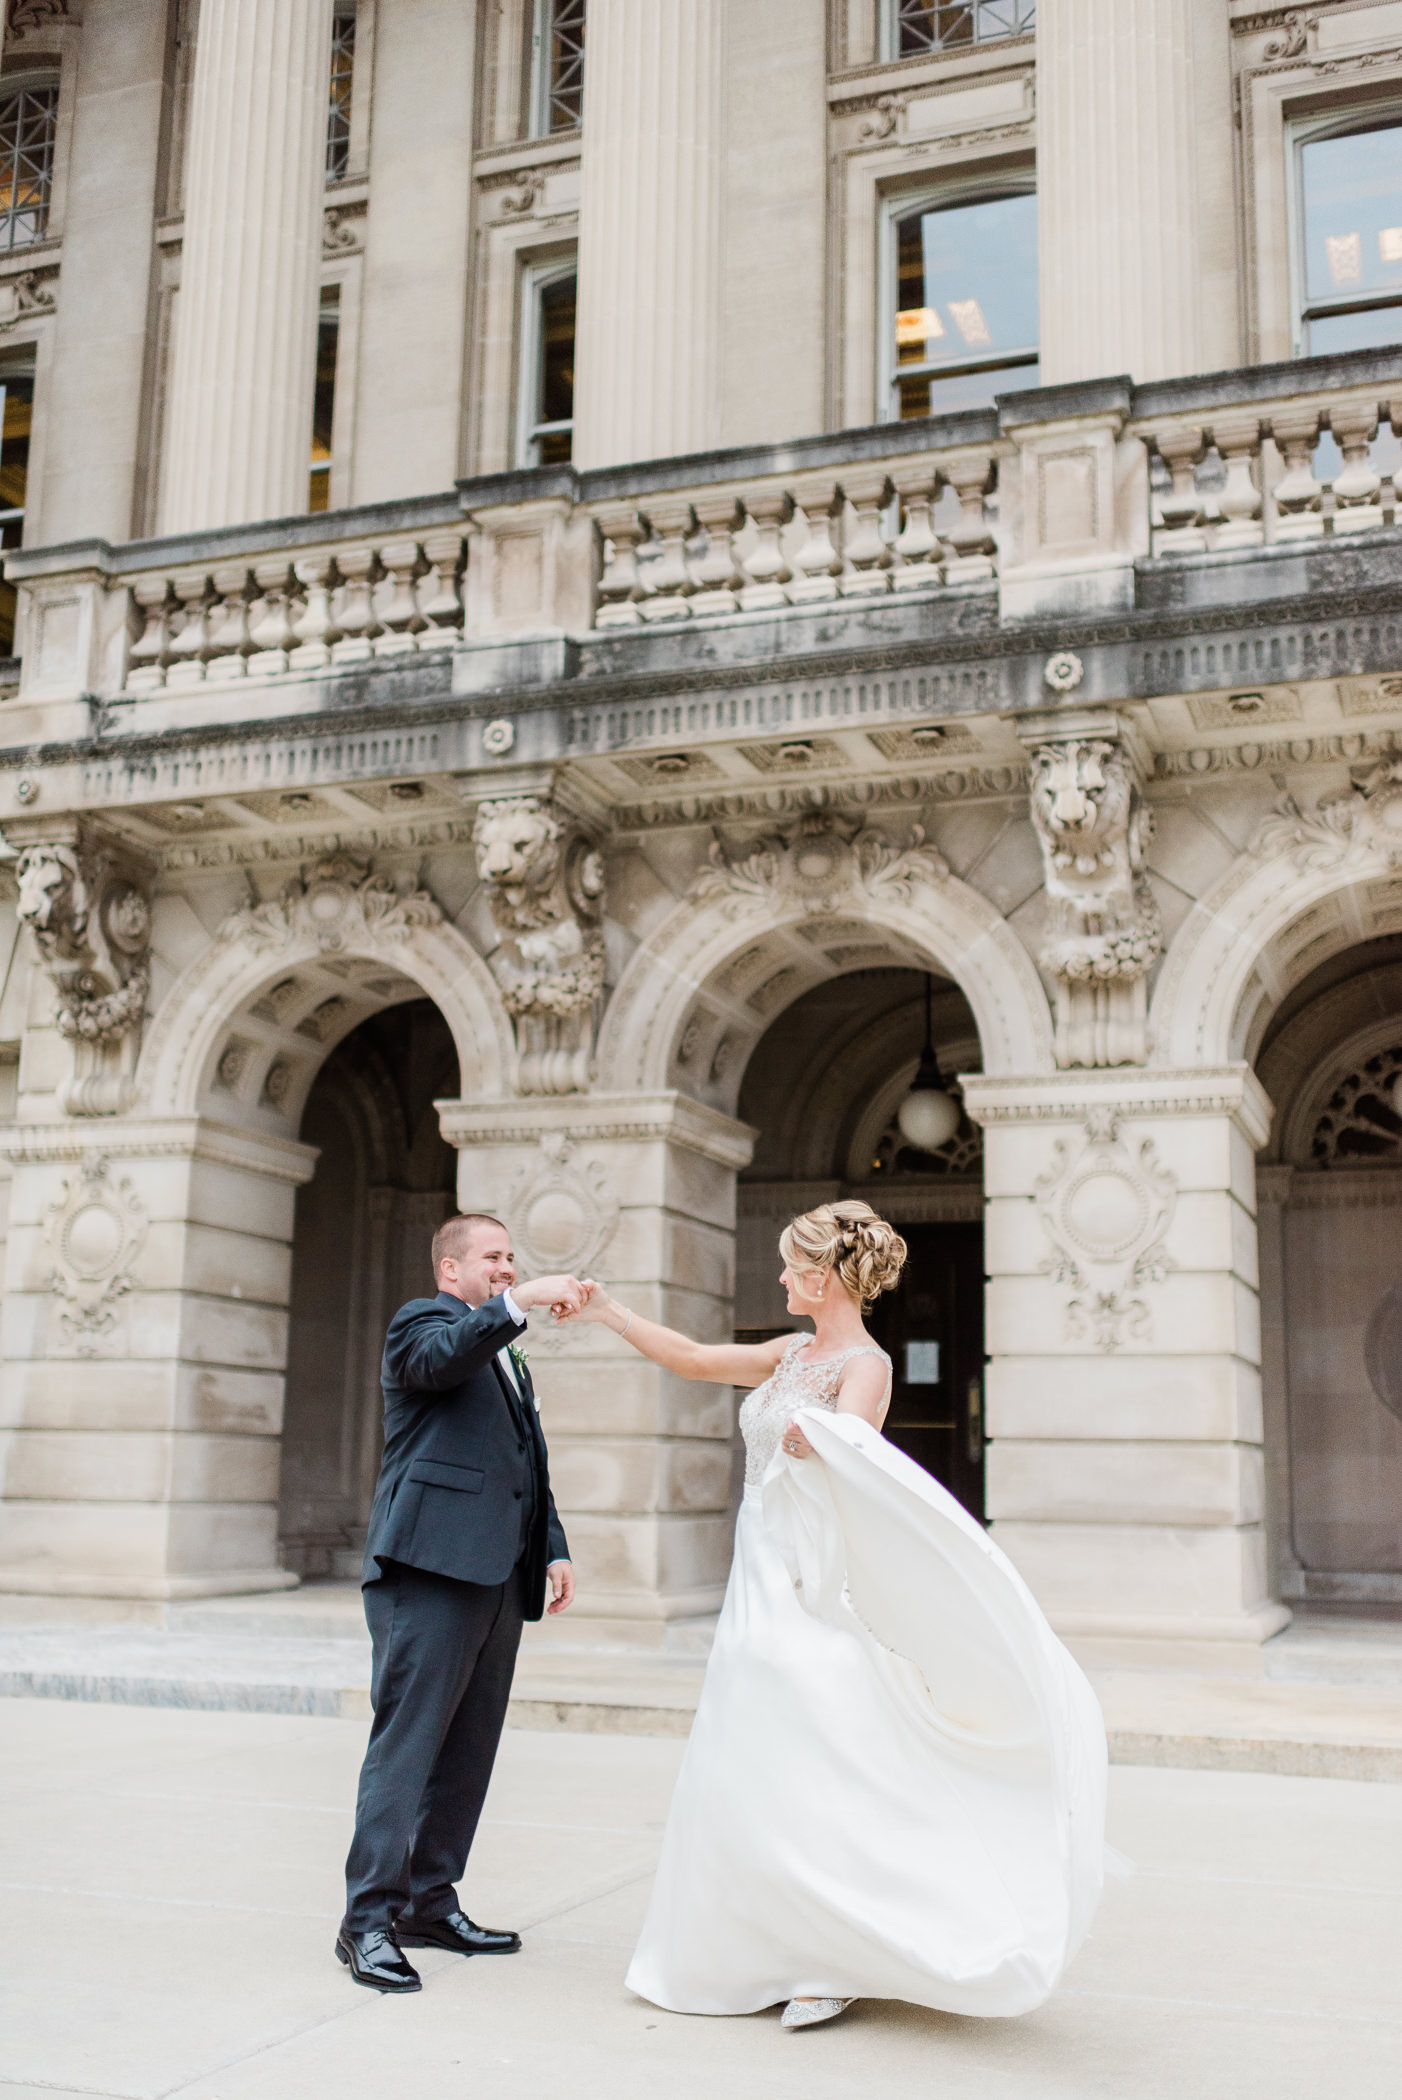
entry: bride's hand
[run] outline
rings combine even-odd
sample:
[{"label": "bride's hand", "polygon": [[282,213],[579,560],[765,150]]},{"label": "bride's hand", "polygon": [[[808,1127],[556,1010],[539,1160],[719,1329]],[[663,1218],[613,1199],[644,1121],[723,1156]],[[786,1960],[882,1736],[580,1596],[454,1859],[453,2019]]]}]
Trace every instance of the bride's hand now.
[{"label": "bride's hand", "polygon": [[782,1440],[783,1449],[791,1457],[806,1458],[814,1455],[814,1448],[795,1422],[791,1420],[785,1427]]},{"label": "bride's hand", "polygon": [[604,1322],[613,1303],[604,1287],[592,1280],[585,1279],[581,1287],[586,1295],[583,1304],[575,1310],[564,1304],[552,1307],[552,1316],[557,1325],[571,1322],[598,1323]]}]

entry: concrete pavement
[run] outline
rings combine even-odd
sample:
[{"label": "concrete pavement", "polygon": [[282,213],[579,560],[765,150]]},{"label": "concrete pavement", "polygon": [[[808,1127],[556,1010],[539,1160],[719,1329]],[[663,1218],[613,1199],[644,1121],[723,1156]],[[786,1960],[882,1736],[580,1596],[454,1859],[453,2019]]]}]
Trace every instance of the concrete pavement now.
[{"label": "concrete pavement", "polygon": [[118,2100],[398,2100],[413,2092],[497,2100],[560,2091],[576,2100],[829,2099],[939,2092],[970,2100],[1322,2100],[1395,2100],[1402,2042],[1402,1787],[1341,1780],[1125,1767],[1112,1772],[1112,1836],[1139,1871],[1110,1892],[1095,1934],[1052,2004],[1022,2021],[980,2023],[870,2002],[830,2029],[785,2036],[772,2013],[731,2021],[670,2017],[629,1997],[621,1979],[641,1915],[681,1744],[661,1737],[511,1730],[506,1737],[466,1895],[474,1916],[526,1929],[523,1954],[489,1963],[424,1952],[425,1992],[398,2002],[355,1990],[330,1956],[363,1722],[14,1699],[0,1702],[0,2100],[102,2095]]}]

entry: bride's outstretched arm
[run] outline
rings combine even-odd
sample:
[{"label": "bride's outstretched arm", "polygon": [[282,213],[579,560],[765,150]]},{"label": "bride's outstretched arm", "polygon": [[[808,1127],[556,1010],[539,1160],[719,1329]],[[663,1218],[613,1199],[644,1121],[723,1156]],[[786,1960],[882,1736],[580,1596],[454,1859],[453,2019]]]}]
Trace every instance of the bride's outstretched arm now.
[{"label": "bride's outstretched arm", "polygon": [[609,1295],[602,1285],[588,1282],[585,1287],[590,1294],[585,1305],[573,1314],[556,1313],[560,1325],[572,1321],[606,1325],[650,1360],[685,1378],[749,1388],[763,1383],[772,1373],[792,1336],[786,1334],[758,1345],[731,1344],[711,1345],[699,1343],[673,1329],[638,1315]]}]

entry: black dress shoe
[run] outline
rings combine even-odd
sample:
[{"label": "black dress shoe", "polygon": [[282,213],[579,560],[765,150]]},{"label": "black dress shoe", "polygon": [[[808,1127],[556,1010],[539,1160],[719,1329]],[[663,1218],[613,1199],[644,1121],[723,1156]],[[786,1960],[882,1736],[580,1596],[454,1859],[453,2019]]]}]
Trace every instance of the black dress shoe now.
[{"label": "black dress shoe", "polygon": [[343,1927],[338,1933],[335,1945],[336,1957],[350,1970],[353,1980],[360,1985],[382,1992],[415,1992],[422,1988],[421,1978],[402,1953],[389,1932],[381,1927],[355,1933]]},{"label": "black dress shoe", "polygon": [[520,1935],[513,1931],[497,1931],[477,1926],[459,1909],[444,1917],[431,1920],[416,1920],[407,1914],[401,1914],[395,1925],[395,1937],[401,1945],[420,1947],[439,1947],[465,1955],[513,1953],[521,1949]]}]

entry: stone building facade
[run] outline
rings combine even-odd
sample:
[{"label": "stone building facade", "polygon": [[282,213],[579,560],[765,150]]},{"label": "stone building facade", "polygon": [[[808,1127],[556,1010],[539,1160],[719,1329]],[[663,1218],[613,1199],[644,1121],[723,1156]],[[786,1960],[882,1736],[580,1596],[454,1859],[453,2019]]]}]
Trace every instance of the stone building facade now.
[{"label": "stone building facade", "polygon": [[[128,1613],[354,1569],[377,1458],[376,1346],[387,1308],[426,1283],[426,1237],[454,1201],[506,1215],[524,1265],[592,1270],[645,1310],[713,1338],[782,1327],[773,1240],[787,1214],[835,1191],[866,1194],[909,1232],[910,1278],[880,1315],[898,1363],[894,1432],[991,1524],[1061,1629],[1101,1655],[1250,1654],[1300,1602],[1402,1605],[1402,808],[1402,7],[1393,0],[827,0],[8,0],[0,87],[0,360],[6,664],[0,710],[4,1303],[0,1337],[0,1609]],[[645,1641],[719,1603],[734,1495],[734,1395],[672,1381],[599,1331],[533,1335],[558,1488],[594,1629]],[[932,1154],[899,1129],[928,1015],[960,1127]]]}]

